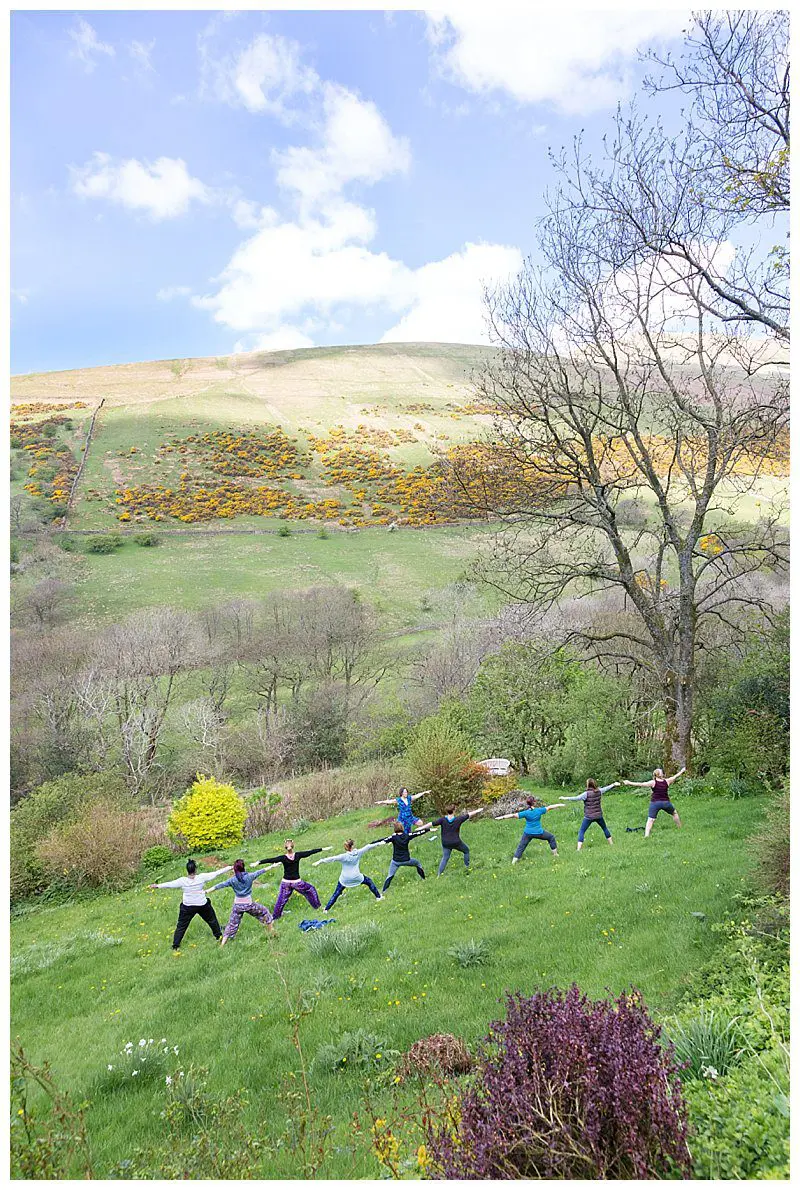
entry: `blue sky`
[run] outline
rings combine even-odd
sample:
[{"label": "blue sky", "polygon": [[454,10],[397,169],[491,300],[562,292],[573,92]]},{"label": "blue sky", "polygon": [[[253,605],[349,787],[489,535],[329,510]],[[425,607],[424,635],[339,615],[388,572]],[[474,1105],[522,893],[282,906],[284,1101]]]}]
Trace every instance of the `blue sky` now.
[{"label": "blue sky", "polygon": [[271,348],[382,341],[485,341],[481,286],[509,277],[534,245],[534,226],[551,173],[546,154],[582,130],[590,147],[607,130],[615,105],[634,93],[642,72],[637,51],[678,40],[686,15],[675,11],[499,13],[486,4],[471,12],[442,9],[435,19],[420,13],[314,12],[18,12],[12,15],[12,369],[14,373]]}]

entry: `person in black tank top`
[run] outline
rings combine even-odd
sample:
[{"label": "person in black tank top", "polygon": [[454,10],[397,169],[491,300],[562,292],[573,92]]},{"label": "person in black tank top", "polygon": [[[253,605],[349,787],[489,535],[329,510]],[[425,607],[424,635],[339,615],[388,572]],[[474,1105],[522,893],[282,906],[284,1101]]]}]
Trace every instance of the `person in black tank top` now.
[{"label": "person in black tank top", "polygon": [[647,824],[645,830],[645,837],[649,836],[658,813],[662,811],[673,815],[673,819],[678,827],[682,825],[679,815],[670,799],[670,786],[686,772],[685,766],[671,777],[666,778],[662,769],[658,768],[653,771],[653,777],[651,781],[637,783],[625,780],[623,784],[630,787],[643,788],[649,788],[651,792]]}]

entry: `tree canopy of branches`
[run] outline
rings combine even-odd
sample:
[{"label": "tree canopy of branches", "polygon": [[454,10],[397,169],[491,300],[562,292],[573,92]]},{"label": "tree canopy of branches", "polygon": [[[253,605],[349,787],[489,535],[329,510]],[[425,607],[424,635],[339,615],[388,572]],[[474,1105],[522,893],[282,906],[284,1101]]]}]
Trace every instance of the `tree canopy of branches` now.
[{"label": "tree canopy of branches", "polygon": [[[543,613],[564,596],[616,591],[618,614],[601,625],[586,624],[572,633],[602,656],[650,667],[664,695],[666,762],[685,763],[691,755],[696,649],[707,624],[721,621],[734,633],[747,613],[769,614],[763,575],[785,569],[787,545],[779,506],[767,500],[752,524],[738,518],[736,502],[757,488],[776,454],[786,449],[788,384],[773,345],[788,336],[784,296],[761,246],[743,249],[727,272],[723,267],[727,237],[759,214],[754,204],[724,203],[722,184],[708,202],[698,188],[704,153],[713,167],[724,140],[719,106],[736,133],[735,104],[757,105],[746,89],[733,87],[721,64],[735,59],[754,78],[769,66],[765,25],[775,14],[764,14],[732,26],[701,17],[696,36],[709,48],[678,76],[696,98],[695,120],[720,124],[718,138],[665,140],[662,130],[634,114],[620,116],[602,162],[587,160],[580,147],[557,162],[559,181],[538,234],[542,266],[529,263],[514,283],[488,296],[489,314],[499,354],[480,380],[482,395],[499,410],[494,438],[506,474],[512,461],[517,483],[503,482],[501,500],[486,489],[486,509],[505,519],[492,580]],[[778,117],[788,130],[788,94]]]}]

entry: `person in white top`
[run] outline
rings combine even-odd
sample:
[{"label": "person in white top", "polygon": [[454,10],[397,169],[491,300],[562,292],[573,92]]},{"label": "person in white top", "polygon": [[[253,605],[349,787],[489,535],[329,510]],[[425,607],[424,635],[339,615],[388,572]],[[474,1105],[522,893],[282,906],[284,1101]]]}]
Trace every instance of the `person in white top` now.
[{"label": "person in white top", "polygon": [[197,874],[196,862],[191,858],[186,864],[187,876],[172,881],[149,885],[150,889],[181,888],[183,892],[180,908],[172,945],[173,952],[178,952],[183,938],[193,917],[198,913],[206,923],[218,941],[222,932],[214,909],[207,897],[204,886],[232,869],[231,865],[210,873]]},{"label": "person in white top", "polygon": [[383,900],[382,896],[372,880],[360,872],[359,863],[361,856],[373,848],[386,845],[384,840],[368,844],[359,849],[354,849],[354,840],[345,841],[343,853],[316,861],[313,867],[324,863],[339,862],[342,866],[339,880],[333,894],[325,907],[326,912],[330,910],[337,899],[346,889],[358,887],[364,883],[378,900]]}]

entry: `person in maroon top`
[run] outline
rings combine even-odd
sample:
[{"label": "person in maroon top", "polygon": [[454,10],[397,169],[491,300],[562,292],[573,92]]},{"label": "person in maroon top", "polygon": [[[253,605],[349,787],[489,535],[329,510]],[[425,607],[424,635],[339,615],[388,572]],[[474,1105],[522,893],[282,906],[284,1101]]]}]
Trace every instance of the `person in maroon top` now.
[{"label": "person in maroon top", "polygon": [[662,811],[672,814],[674,821],[679,828],[682,824],[679,815],[670,799],[669,788],[686,771],[685,766],[671,777],[666,779],[662,769],[658,768],[653,771],[653,777],[651,781],[637,783],[625,780],[623,784],[630,787],[649,788],[651,792],[647,824],[645,830],[645,837],[649,836],[658,813]]}]

